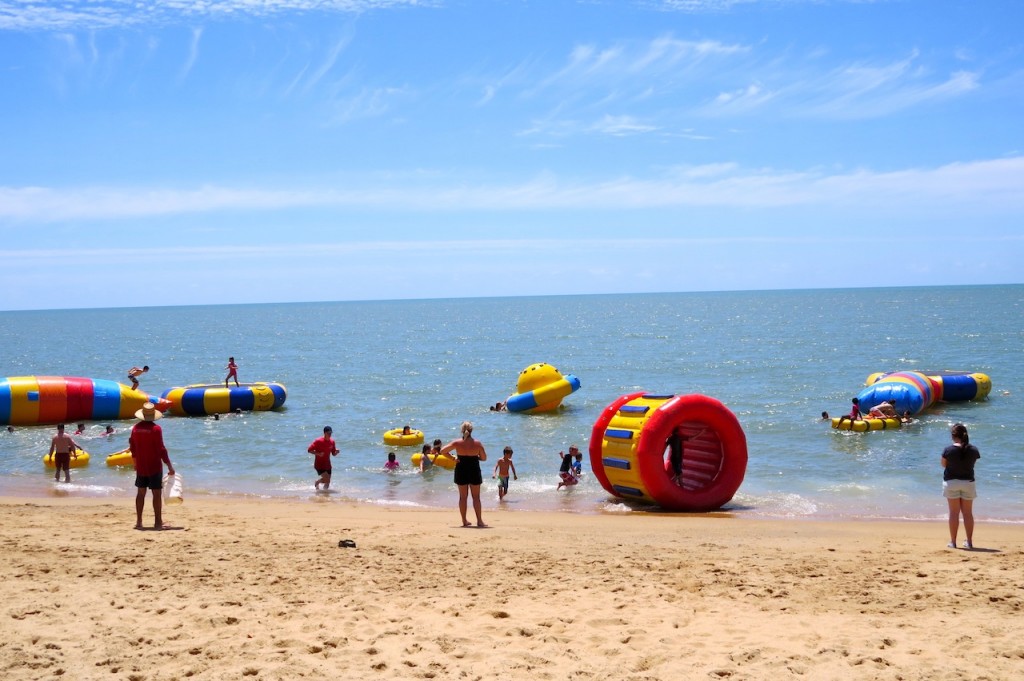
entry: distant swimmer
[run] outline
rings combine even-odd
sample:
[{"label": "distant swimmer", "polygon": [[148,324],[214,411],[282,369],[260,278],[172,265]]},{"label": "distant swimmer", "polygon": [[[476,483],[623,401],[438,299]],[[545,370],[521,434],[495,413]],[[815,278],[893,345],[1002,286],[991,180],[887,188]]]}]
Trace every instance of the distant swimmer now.
[{"label": "distant swimmer", "polygon": [[132,384],[132,389],[138,390],[139,386],[139,382],[137,377],[149,371],[148,365],[146,365],[141,368],[134,366],[129,370],[127,375]]}]

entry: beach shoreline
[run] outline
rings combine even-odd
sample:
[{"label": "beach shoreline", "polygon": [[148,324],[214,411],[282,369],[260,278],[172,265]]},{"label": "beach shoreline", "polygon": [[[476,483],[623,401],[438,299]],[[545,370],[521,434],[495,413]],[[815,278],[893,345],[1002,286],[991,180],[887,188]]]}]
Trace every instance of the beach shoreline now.
[{"label": "beach shoreline", "polygon": [[841,678],[908,679],[1012,678],[1023,664],[1024,530],[1014,525],[977,523],[974,551],[947,549],[946,522],[764,520],[714,514],[612,513],[597,515],[539,511],[485,510],[489,529],[460,528],[458,511],[280,500],[194,499],[164,509],[169,531],[135,531],[133,499],[0,497],[4,622],[0,644],[0,667],[6,679],[79,678],[181,679],[303,679],[338,678],[516,679]]}]

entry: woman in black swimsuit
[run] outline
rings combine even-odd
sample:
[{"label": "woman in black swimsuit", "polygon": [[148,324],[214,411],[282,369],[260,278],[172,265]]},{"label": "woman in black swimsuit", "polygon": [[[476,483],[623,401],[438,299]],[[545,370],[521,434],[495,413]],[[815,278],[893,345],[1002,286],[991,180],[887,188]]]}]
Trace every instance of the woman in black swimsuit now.
[{"label": "woman in black swimsuit", "polygon": [[487,455],[483,444],[472,437],[473,424],[467,421],[461,425],[462,438],[451,442],[441,448],[441,454],[447,454],[454,450],[457,457],[454,473],[454,480],[459,490],[459,508],[463,526],[466,527],[471,525],[467,518],[468,504],[468,496],[472,494],[474,509],[477,521],[477,527],[487,527],[482,518],[482,509],[480,495],[480,487],[482,483],[481,462],[486,461]]}]

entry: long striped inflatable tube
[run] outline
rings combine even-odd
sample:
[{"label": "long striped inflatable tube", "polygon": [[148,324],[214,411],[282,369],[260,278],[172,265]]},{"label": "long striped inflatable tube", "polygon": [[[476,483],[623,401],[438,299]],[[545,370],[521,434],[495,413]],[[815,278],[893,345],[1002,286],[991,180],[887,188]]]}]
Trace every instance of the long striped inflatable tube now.
[{"label": "long striped inflatable tube", "polygon": [[111,380],[60,376],[20,376],[0,379],[0,425],[43,425],[79,421],[107,421],[133,418],[136,411],[148,401],[153,402],[161,412],[169,405],[160,399]]},{"label": "long striped inflatable tube", "polygon": [[286,387],[278,383],[266,383],[258,382],[243,384],[227,388],[220,384],[202,385],[193,385],[168,389],[161,396],[170,403],[169,412],[181,416],[197,416],[232,412],[238,409],[245,411],[266,411],[276,409],[283,405],[287,397]]},{"label": "long striped inflatable tube", "polygon": [[[988,375],[978,372],[948,371],[935,372],[931,371],[922,371],[932,384],[933,394],[935,401],[945,401],[949,402],[982,400],[990,394],[992,387],[991,379]],[[870,386],[892,374],[878,372],[868,376],[865,385]]]},{"label": "long striped inflatable tube", "polygon": [[[639,392],[622,396],[605,408],[594,424],[589,449],[592,471],[604,489],[615,496],[658,505],[663,508],[684,511],[708,511],[720,508],[731,500],[744,478],[747,464],[747,447],[745,434],[735,415],[719,401],[703,395],[655,395]],[[667,439],[677,425],[693,438],[685,442],[681,485],[673,482],[671,466],[667,459]]]},{"label": "long striped inflatable tube", "polygon": [[933,384],[929,377],[920,372],[907,371],[888,374],[861,390],[857,396],[861,412],[865,413],[885,400],[894,406],[898,414],[902,414],[908,411],[912,414],[918,414],[932,405],[935,400]]}]

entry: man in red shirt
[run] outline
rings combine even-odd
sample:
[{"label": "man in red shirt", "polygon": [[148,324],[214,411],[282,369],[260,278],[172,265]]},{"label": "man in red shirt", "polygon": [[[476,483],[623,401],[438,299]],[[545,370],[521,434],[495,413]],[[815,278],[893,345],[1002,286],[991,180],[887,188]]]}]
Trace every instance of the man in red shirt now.
[{"label": "man in red shirt", "polygon": [[314,468],[320,477],[314,485],[318,491],[322,484],[324,491],[328,489],[330,484],[332,471],[331,456],[336,456],[339,452],[332,438],[332,429],[329,425],[323,428],[323,436],[313,441],[307,451],[315,455]]},{"label": "man in red shirt", "polygon": [[161,427],[154,422],[163,416],[151,402],[147,402],[134,415],[141,420],[133,428],[128,442],[135,465],[137,494],[136,499],[137,522],[134,529],[143,529],[143,513],[147,488],[152,490],[153,505],[155,517],[154,529],[160,530],[164,528],[162,521],[162,497],[163,463],[167,464],[169,475],[175,475],[174,469],[163,441]]}]

